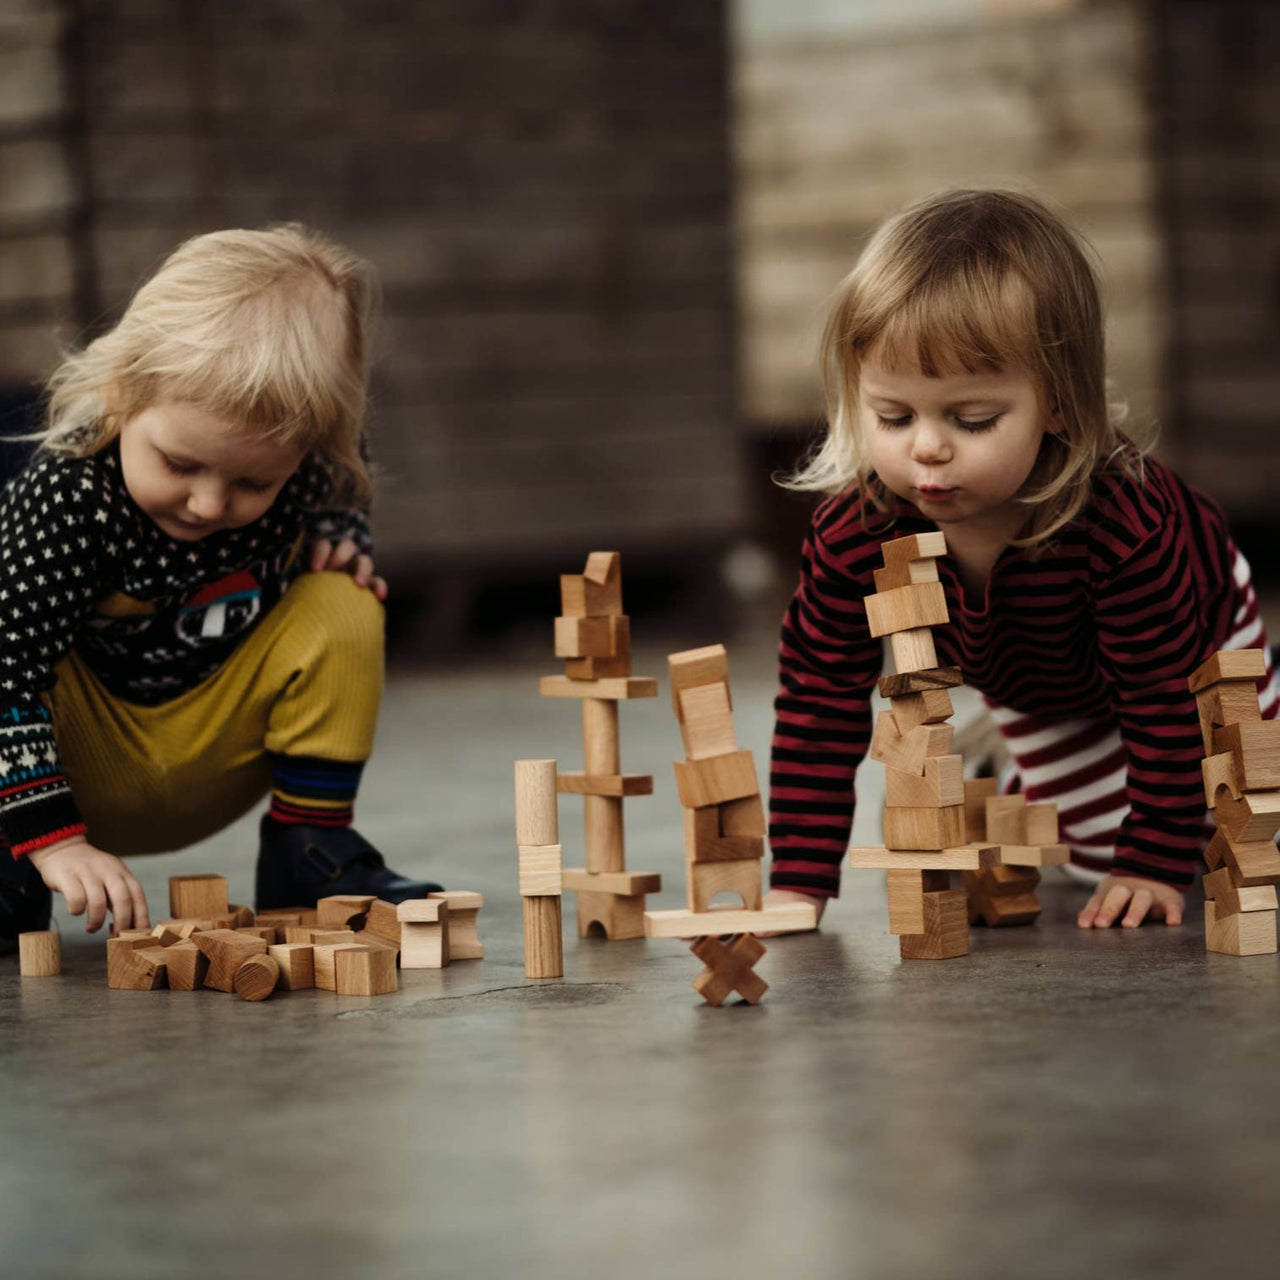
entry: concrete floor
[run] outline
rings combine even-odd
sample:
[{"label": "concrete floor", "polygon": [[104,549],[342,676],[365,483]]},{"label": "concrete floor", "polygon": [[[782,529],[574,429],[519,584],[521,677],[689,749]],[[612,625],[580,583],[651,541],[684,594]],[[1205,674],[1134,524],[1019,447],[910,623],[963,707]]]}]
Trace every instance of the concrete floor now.
[{"label": "concrete floor", "polygon": [[[398,995],[367,1000],[304,991],[252,1006],[220,993],[121,993],[105,988],[105,947],[63,916],[65,972],[59,979],[19,980],[14,959],[0,960],[0,1276],[27,1280],[270,1277],[759,1277],[1178,1277],[1275,1275],[1280,1218],[1280,959],[1206,956],[1198,906],[1186,928],[1079,933],[1071,922],[1084,890],[1056,883],[1036,928],[975,933],[971,957],[944,962],[901,962],[887,929],[881,876],[852,872],[821,933],[775,940],[760,969],[772,986],[762,1006],[705,1007],[688,985],[699,967],[681,942],[567,942],[564,982],[524,982],[509,778],[515,757],[552,755],[580,767],[576,706],[537,699],[535,676],[555,666],[530,659],[492,670],[396,677],[359,809],[360,827],[403,868],[484,892],[485,961],[405,974]],[[682,903],[681,821],[668,763],[679,751],[664,682],[663,697],[622,709],[624,768],[654,772],[658,794],[628,802],[629,865],[667,876],[658,907]],[[225,870],[235,899],[250,900],[255,839],[249,822],[196,849],[134,863],[158,909],[170,874]],[[771,664],[767,644],[731,651],[739,737],[763,758],[770,726]],[[571,862],[580,848],[580,804],[563,800],[561,834]],[[657,651],[637,662],[637,673],[665,674]],[[868,776],[866,813],[874,825],[875,777]]]}]

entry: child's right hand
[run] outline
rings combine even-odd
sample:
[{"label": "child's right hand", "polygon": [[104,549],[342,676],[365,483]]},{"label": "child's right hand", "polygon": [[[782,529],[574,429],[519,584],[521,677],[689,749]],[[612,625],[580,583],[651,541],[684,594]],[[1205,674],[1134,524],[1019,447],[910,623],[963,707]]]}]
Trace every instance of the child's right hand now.
[{"label": "child's right hand", "polygon": [[121,859],[94,847],[81,837],[31,853],[28,857],[50,889],[63,894],[70,914],[77,916],[87,911],[86,930],[91,934],[104,924],[109,904],[116,930],[150,927],[147,903],[141,886]]}]

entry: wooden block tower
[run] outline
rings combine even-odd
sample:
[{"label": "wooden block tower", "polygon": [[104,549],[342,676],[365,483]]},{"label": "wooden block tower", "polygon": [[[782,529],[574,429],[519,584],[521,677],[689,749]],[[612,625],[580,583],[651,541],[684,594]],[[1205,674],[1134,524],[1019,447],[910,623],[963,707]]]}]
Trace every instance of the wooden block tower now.
[{"label": "wooden block tower", "polygon": [[555,619],[555,653],[565,659],[565,675],[542,677],[539,690],[544,697],[575,697],[582,701],[584,770],[557,774],[557,792],[583,796],[586,867],[563,870],[563,887],[577,892],[578,935],[585,938],[594,928],[610,939],[643,937],[645,896],[661,889],[660,874],[627,872],[625,861],[623,798],[653,793],[653,776],[621,773],[618,714],[619,700],[657,696],[657,679],[632,677],[629,619],[622,611],[620,556],[613,552],[592,552],[582,574],[561,575],[562,615]]},{"label": "wooden block tower", "polygon": [[[968,811],[986,818],[986,783],[966,794],[962,756],[951,753],[953,710],[949,690],[963,683],[959,669],[938,667],[931,627],[950,620],[935,560],[947,550],[941,531],[907,537],[883,544],[884,567],[875,573],[876,592],[864,600],[871,636],[889,636],[897,673],[880,679],[879,689],[892,706],[878,717],[869,754],[886,766],[885,846],[850,850],[851,866],[886,870],[891,933],[898,934],[903,958],[942,959],[968,954],[971,901],[965,889],[951,889],[950,872],[983,873],[978,886],[1002,870],[1002,850],[969,830]],[[984,898],[977,913],[984,917],[989,905]],[[1022,909],[1026,910],[1025,894],[1019,889]]]},{"label": "wooden block tower", "polygon": [[[674,764],[677,786],[685,817],[687,910],[646,912],[645,927],[651,937],[695,937],[693,952],[706,966],[693,984],[706,1001],[719,1006],[734,989],[749,1003],[757,1003],[768,987],[753,969],[766,950],[750,932],[814,928],[816,915],[810,903],[762,909],[762,863],[766,825],[752,752],[739,748],[733,726],[726,651],[721,644],[668,656],[673,702],[687,758]],[[741,903],[715,908],[711,900],[723,893],[733,893]]]},{"label": "wooden block tower", "polygon": [[1262,721],[1255,682],[1267,673],[1262,650],[1219,651],[1192,674],[1188,685],[1195,695],[1206,756],[1202,766],[1206,799],[1218,829],[1204,852],[1209,871],[1204,877],[1206,943],[1208,951],[1239,956],[1277,952],[1277,884],[1280,880],[1280,857],[1274,841],[1280,826],[1280,721]]}]

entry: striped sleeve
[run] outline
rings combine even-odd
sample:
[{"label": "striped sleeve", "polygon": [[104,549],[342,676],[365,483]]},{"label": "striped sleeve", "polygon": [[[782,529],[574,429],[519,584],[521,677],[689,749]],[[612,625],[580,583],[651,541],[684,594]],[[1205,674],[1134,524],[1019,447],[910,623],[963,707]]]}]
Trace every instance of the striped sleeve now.
[{"label": "striped sleeve", "polygon": [[854,774],[866,751],[870,735],[870,694],[882,664],[882,646],[868,634],[863,601],[873,587],[873,569],[879,565],[880,542],[862,528],[860,505],[842,496],[821,505],[803,549],[800,583],[785,616],[782,631],[770,775],[770,836],[773,858],[771,885],[822,897],[838,894],[841,862],[848,846],[854,808]]}]

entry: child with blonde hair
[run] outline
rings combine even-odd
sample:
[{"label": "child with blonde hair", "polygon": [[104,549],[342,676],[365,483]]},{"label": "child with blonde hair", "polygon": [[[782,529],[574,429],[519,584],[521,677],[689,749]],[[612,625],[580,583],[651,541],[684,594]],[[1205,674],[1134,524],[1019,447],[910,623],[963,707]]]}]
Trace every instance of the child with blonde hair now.
[{"label": "child with blonde hair", "polygon": [[374,572],[368,517],[372,487],[362,445],[367,379],[366,334],[374,287],[368,264],[315,232],[293,225],[201,235],[180,246],[136,293],[116,326],[64,361],[50,382],[48,422],[33,460],[0,497],[0,833],[0,943],[25,929],[46,928],[54,889],[94,932],[110,911],[118,928],[149,925],[144,892],[119,855],[175,850],[223,828],[270,790],[271,806],[261,822],[255,896],[259,909],[307,903],[330,893],[372,893],[394,902],[439,888],[398,876],[351,825],[355,795],[372,743],[382,684],[384,582]]},{"label": "child with blonde hair", "polygon": [[[817,507],[803,551],[801,579],[783,624],[771,772],[772,899],[811,898],[820,910],[837,891],[854,809],[853,779],[870,737],[870,695],[882,666],[882,644],[869,636],[864,605],[886,540],[937,529],[945,533],[949,554],[938,562],[951,622],[934,630],[940,665],[960,666],[967,684],[981,692],[1009,748],[1020,788],[1031,801],[1055,801],[1074,869],[1097,885],[1077,920],[1080,927],[1137,926],[1148,916],[1178,925],[1205,836],[1201,735],[1186,677],[1216,649],[1266,647],[1250,576],[1219,508],[1119,431],[1120,414],[1107,402],[1102,311],[1095,274],[1078,237],[1042,202],[1013,192],[961,190],[929,197],[883,224],[838,290],[822,342],[830,429],[791,484],[830,495]],[[1270,668],[1259,688],[1265,717],[1277,714],[1276,688]]]}]

